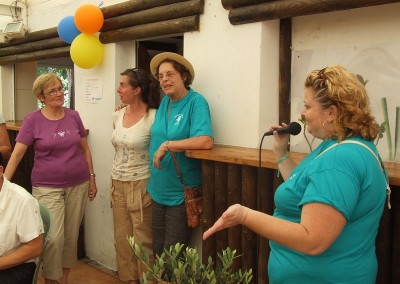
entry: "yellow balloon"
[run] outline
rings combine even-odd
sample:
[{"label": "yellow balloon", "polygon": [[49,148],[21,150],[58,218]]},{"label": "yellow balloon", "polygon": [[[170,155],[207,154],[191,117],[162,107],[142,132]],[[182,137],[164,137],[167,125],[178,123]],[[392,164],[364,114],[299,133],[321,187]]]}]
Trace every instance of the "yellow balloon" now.
[{"label": "yellow balloon", "polygon": [[70,49],[70,55],[72,60],[75,64],[81,68],[86,69],[92,68],[101,62],[104,53],[104,49],[102,44],[96,35],[82,33],[76,37],[72,42]]}]

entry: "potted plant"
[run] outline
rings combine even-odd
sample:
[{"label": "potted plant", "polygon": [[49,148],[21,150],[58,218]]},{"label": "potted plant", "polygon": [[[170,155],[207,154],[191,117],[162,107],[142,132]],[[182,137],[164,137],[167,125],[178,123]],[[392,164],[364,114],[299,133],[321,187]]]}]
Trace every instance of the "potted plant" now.
[{"label": "potted plant", "polygon": [[228,284],[233,283],[238,284],[242,283],[247,284],[251,283],[253,277],[251,269],[243,272],[241,270],[234,272],[231,267],[236,256],[236,250],[231,250],[229,247],[217,255],[221,263],[214,269],[214,263],[211,257],[208,258],[207,263],[203,264],[199,255],[196,249],[188,247],[184,249],[184,245],[180,244],[172,245],[169,249],[165,249],[161,256],[155,256],[154,263],[150,263],[148,252],[143,248],[141,244],[135,241],[134,237],[127,238],[135,256],[140,261],[147,267],[147,271],[143,276],[143,283],[147,283],[150,279],[155,280],[159,283],[174,283],[197,284]]}]

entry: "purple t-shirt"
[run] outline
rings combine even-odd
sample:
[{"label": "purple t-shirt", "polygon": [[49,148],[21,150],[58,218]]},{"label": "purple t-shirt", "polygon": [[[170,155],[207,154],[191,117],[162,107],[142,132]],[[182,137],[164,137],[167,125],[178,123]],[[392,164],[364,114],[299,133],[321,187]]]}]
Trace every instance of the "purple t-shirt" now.
[{"label": "purple t-shirt", "polygon": [[31,181],[33,186],[42,186],[54,188],[62,188],[75,186],[89,180],[89,169],[80,147],[80,141],[82,137],[86,137],[87,134],[79,115],[77,111],[64,108],[65,116],[59,120],[49,120],[44,116],[40,110],[30,113],[25,117],[20,130],[17,136],[16,141],[26,145],[33,144],[35,152],[34,164],[31,176]]}]

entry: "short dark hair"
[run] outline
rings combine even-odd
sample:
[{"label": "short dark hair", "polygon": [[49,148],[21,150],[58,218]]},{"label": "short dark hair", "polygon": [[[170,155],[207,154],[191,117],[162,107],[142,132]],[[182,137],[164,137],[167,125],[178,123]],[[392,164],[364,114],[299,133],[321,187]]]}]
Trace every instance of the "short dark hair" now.
[{"label": "short dark hair", "polygon": [[3,156],[2,155],[0,151],[0,166],[4,166]]}]

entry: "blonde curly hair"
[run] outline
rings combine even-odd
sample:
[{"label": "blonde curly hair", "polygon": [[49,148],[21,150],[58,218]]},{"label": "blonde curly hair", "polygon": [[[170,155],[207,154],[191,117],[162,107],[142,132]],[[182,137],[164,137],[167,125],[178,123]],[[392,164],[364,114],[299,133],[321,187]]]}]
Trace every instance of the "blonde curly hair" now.
[{"label": "blonde curly hair", "polygon": [[379,132],[379,128],[374,116],[372,115],[368,96],[364,86],[356,76],[345,68],[339,65],[329,66],[320,70],[314,70],[306,77],[304,85],[314,90],[314,99],[325,109],[332,105],[336,106],[338,110],[338,115],[333,123],[333,129],[329,138],[335,138],[341,141],[346,138],[360,136],[365,139],[371,141],[375,140]]}]

